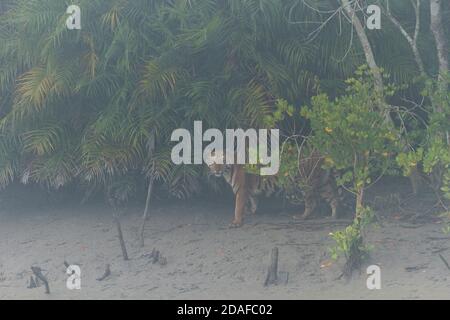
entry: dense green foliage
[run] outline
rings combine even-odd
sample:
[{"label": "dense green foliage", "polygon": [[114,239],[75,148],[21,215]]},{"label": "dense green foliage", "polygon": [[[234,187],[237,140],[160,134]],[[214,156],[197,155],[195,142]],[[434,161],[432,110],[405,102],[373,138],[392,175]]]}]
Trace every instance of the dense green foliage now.
[{"label": "dense green foliage", "polygon": [[[360,183],[376,178],[386,161],[397,158],[399,165],[408,173],[406,161],[416,164],[423,160],[426,175],[438,167],[448,169],[448,146],[442,133],[448,125],[448,100],[445,113],[438,115],[431,106],[429,95],[438,94],[434,101],[448,99],[447,93],[433,91],[438,67],[434,43],[429,26],[429,9],[424,5],[421,12],[422,23],[418,41],[419,49],[424,58],[427,81],[423,79],[407,41],[385,16],[381,30],[367,31],[378,64],[389,76],[386,80],[401,88],[392,96],[388,93],[382,98],[398,108],[390,128],[376,125],[369,131],[367,124],[382,121],[378,112],[367,113],[370,85],[355,79],[352,85],[361,88],[356,92],[347,92],[345,80],[351,78],[358,67],[366,63],[361,46],[340,7],[340,2],[332,0],[303,1],[247,0],[86,0],[70,1],[48,0],[8,0],[0,8],[0,186],[5,187],[13,181],[37,184],[53,190],[74,184],[87,191],[113,189],[125,199],[139,189],[143,189],[148,178],[155,177],[159,188],[169,195],[182,198],[188,197],[200,191],[205,180],[202,166],[174,166],[170,160],[170,134],[174,128],[191,128],[194,120],[202,120],[205,126],[218,128],[237,127],[270,127],[276,124],[286,136],[311,134],[337,169],[343,170],[343,183],[349,182],[350,173]],[[412,33],[415,20],[414,9],[409,1],[392,1],[391,10]],[[67,7],[72,2],[82,8],[82,30],[68,30],[65,25]],[[393,150],[386,139],[388,130],[394,131],[408,142],[408,150]],[[356,146],[358,157],[369,151],[365,164],[349,169],[348,164],[355,153],[347,153],[347,149]],[[280,116],[280,100],[290,107],[289,113],[298,115],[302,105],[312,105],[305,117]],[[450,6],[444,2],[445,35],[450,33]],[[337,118],[342,113],[348,114],[348,123]],[[343,148],[328,148],[338,140]],[[360,1],[362,6],[379,1]]]}]

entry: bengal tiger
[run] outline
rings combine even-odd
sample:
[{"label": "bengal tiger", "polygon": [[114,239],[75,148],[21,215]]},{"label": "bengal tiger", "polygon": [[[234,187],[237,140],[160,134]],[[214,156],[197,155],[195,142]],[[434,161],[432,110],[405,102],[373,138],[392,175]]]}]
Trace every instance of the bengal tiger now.
[{"label": "bengal tiger", "polygon": [[[230,165],[224,163],[222,155],[213,155],[212,163],[209,166],[209,171],[217,177],[223,177],[231,187],[235,195],[235,207],[234,218],[229,227],[240,227],[243,222],[243,217],[245,213],[254,214],[257,209],[258,202],[257,196],[263,193],[268,196],[276,192],[276,176],[264,177],[247,172],[244,165],[236,164]],[[304,211],[300,216],[294,215],[295,219],[305,219],[311,216],[314,212],[320,199],[324,200],[330,205],[333,218],[337,218],[340,200],[340,196],[338,190],[335,179],[331,172],[322,168],[324,161],[324,157],[314,150],[307,156],[299,160],[297,179],[299,179],[302,186],[302,192],[304,200]]]},{"label": "bengal tiger", "polygon": [[235,196],[235,205],[234,218],[230,225],[233,228],[240,227],[243,222],[243,218],[244,214],[255,214],[258,206],[258,195],[264,193],[267,197],[274,193],[276,189],[274,177],[263,177],[259,175],[250,173],[246,170],[245,166],[240,164],[224,164],[223,154],[212,154],[212,162],[209,166],[210,172],[217,177],[223,177],[225,180],[231,187]]},{"label": "bengal tiger", "polygon": [[301,219],[305,219],[311,216],[314,212],[318,203],[321,199],[327,202],[331,209],[331,218],[337,218],[338,216],[341,199],[340,190],[338,189],[335,177],[331,170],[327,170],[323,168],[325,158],[316,150],[314,149],[306,155],[302,153],[299,160],[298,170],[296,178],[300,182],[304,203],[304,212],[300,215],[295,215],[294,218]]}]

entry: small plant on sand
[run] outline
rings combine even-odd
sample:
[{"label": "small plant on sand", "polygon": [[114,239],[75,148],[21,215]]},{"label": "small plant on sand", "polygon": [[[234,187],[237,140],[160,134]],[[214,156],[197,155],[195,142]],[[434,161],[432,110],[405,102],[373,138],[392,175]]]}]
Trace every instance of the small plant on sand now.
[{"label": "small plant on sand", "polygon": [[342,256],[346,259],[346,263],[344,267],[342,275],[346,276],[350,276],[354,268],[360,268],[365,259],[368,258],[372,246],[364,243],[364,233],[368,225],[369,225],[373,222],[374,214],[370,208],[361,208],[354,220],[352,224],[348,226],[344,229],[330,234],[337,244],[330,249],[332,258],[335,260]]}]

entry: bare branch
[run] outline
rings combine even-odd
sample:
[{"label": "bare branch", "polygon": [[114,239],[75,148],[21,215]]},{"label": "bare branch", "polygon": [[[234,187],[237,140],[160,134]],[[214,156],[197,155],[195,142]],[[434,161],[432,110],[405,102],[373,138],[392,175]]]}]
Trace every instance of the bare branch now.
[{"label": "bare branch", "polygon": [[409,34],[399,21],[395,18],[390,9],[389,2],[388,0],[385,10],[387,15],[390,20],[397,28],[407,41],[412,49],[415,60],[421,74],[421,75],[425,75],[425,71],[424,64],[417,46],[417,41],[420,30],[420,4],[421,0],[416,0],[416,4],[413,3],[413,0],[411,0],[413,6],[415,11],[415,28],[413,37]]}]

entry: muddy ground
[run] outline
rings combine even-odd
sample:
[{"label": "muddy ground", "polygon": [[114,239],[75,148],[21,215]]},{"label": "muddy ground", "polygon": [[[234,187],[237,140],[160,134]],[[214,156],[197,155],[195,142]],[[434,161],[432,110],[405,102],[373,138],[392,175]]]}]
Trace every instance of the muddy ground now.
[{"label": "muddy ground", "polygon": [[[367,235],[367,242],[373,245],[370,260],[349,280],[339,279],[343,262],[330,259],[329,249],[334,243],[329,234],[346,226],[352,218],[347,214],[342,220],[334,221],[319,215],[310,220],[300,221],[292,219],[293,209],[274,208],[262,209],[260,214],[248,218],[244,226],[238,229],[230,229],[226,226],[231,221],[233,209],[231,203],[221,202],[158,203],[153,206],[146,230],[146,245],[141,249],[138,239],[138,227],[142,210],[140,206],[129,207],[121,218],[130,260],[123,262],[110,207],[95,202],[84,206],[75,203],[64,203],[51,206],[30,204],[23,200],[21,205],[5,205],[5,198],[0,213],[0,299],[450,299],[450,271],[438,255],[450,261],[450,236],[442,232],[443,221],[429,209],[434,202],[394,192],[381,184],[384,194],[371,197],[371,204],[376,207],[381,224],[370,229]],[[263,286],[273,246],[279,248],[279,271],[287,282],[268,287]],[[67,290],[64,261],[81,266],[81,290]],[[32,265],[41,267],[49,281],[51,294],[44,294],[44,287],[28,289]],[[374,263],[381,267],[382,288],[378,290],[367,290],[365,267]],[[150,254],[155,247],[168,262],[164,265],[153,263]],[[111,275],[102,281],[95,280],[103,274],[106,264],[110,264]]]}]

